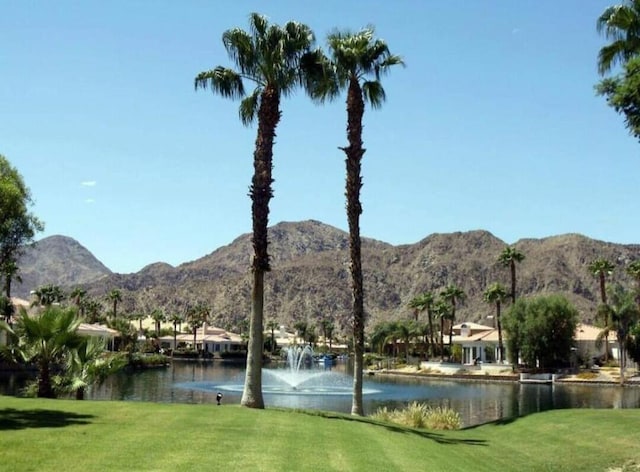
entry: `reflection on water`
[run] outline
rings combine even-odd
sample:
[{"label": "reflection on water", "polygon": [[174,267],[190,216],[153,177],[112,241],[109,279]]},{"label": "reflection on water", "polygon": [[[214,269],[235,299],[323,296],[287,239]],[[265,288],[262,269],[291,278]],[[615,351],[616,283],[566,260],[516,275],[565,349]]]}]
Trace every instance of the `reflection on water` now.
[{"label": "reflection on water", "polygon": [[[400,407],[412,401],[417,401],[436,406],[448,406],[460,413],[466,426],[553,409],[570,408],[640,408],[640,387],[630,387],[556,384],[550,385],[512,383],[468,382],[400,377],[373,376],[365,378],[365,387],[377,392],[363,397],[365,412],[372,413],[379,407]],[[86,398],[97,400],[114,400],[186,403],[215,403],[215,396],[219,389],[228,384],[244,384],[244,367],[223,365],[216,362],[175,361],[171,367],[111,376],[102,386],[92,388]],[[264,394],[265,404],[271,406],[318,409],[349,413],[351,409],[351,397],[347,395],[336,395],[332,396]],[[16,375],[0,376],[0,393],[13,394],[23,382]],[[224,391],[223,404],[239,404],[241,397],[241,391]],[[350,376],[347,365],[339,362],[331,371]],[[269,376],[263,375],[263,384]]]}]

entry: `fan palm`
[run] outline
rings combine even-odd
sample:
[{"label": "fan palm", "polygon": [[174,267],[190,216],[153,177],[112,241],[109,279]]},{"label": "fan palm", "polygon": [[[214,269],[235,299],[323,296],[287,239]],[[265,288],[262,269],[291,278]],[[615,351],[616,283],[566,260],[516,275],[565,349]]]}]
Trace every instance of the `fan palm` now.
[{"label": "fan palm", "polygon": [[452,347],[453,325],[455,324],[455,320],[456,308],[457,303],[462,301],[465,297],[464,291],[455,285],[449,284],[440,294],[441,298],[449,303],[450,303],[451,307],[449,329],[449,342],[450,350]]},{"label": "fan palm", "polygon": [[306,71],[307,87],[312,98],[320,102],[336,99],[343,91],[347,91],[347,134],[348,146],[341,148],[346,153],[346,185],[347,215],[349,230],[350,264],[352,283],[352,320],[354,343],[354,383],[352,409],[352,415],[364,415],[362,400],[364,338],[365,319],[359,218],[362,211],[360,192],[362,186],[361,169],[361,161],[365,151],[362,140],[362,121],[365,109],[365,100],[375,109],[381,107],[387,97],[380,79],[393,65],[402,65],[404,61],[398,56],[391,54],[387,45],[383,40],[374,38],[374,28],[370,27],[355,33],[335,31],[328,36],[329,58],[318,51],[314,57],[308,55],[303,65]]},{"label": "fan palm", "polygon": [[626,360],[626,347],[628,338],[632,327],[640,318],[640,312],[632,293],[627,291],[621,285],[616,285],[610,288],[610,302],[600,306],[600,311],[607,311],[607,317],[610,321],[610,325],[607,325],[605,329],[615,331],[618,344],[619,354],[620,376],[620,382],[622,386],[625,381],[624,373]]},{"label": "fan palm", "polygon": [[[250,32],[235,28],[225,31],[222,38],[224,46],[237,69],[219,66],[211,70],[199,73],[195,79],[195,89],[208,88],[226,98],[241,99],[239,114],[243,125],[249,125],[257,119],[258,128],[254,154],[254,173],[249,193],[252,203],[253,234],[252,239],[254,254],[252,263],[253,281],[252,304],[250,321],[247,369],[241,405],[254,408],[265,408],[262,393],[263,327],[264,295],[264,274],[270,270],[267,233],[269,208],[269,202],[272,196],[272,166],[273,148],[276,128],[280,120],[280,99],[289,95],[301,84],[300,60],[313,44],[313,34],[308,26],[295,22],[288,22],[283,26],[271,25],[265,17],[254,12],[249,16]],[[246,95],[244,81],[253,82],[255,88],[250,94]]]},{"label": "fan palm", "polygon": [[627,0],[623,3],[606,8],[597,20],[596,26],[599,33],[603,34],[605,38],[613,42],[601,48],[598,57],[598,72],[603,75],[610,71],[615,64],[625,64],[632,58],[640,55],[640,0]]},{"label": "fan palm", "polygon": [[418,314],[423,311],[427,311],[428,330],[430,350],[430,354],[434,356],[434,348],[435,342],[434,338],[433,313],[434,295],[430,292],[425,292],[413,298],[409,303],[409,307],[414,309],[415,316],[415,320],[418,321]]},{"label": "fan palm", "polygon": [[496,310],[496,318],[498,333],[498,360],[501,364],[504,359],[504,351],[502,335],[501,318],[501,304],[507,299],[507,292],[505,288],[502,284],[495,282],[483,293],[483,300],[490,304],[495,304]]},{"label": "fan palm", "polygon": [[56,306],[48,306],[39,314],[30,316],[24,308],[20,312],[13,329],[4,323],[3,328],[13,334],[18,341],[11,346],[13,355],[26,363],[34,363],[38,368],[37,385],[37,397],[54,398],[55,394],[52,384],[52,371],[56,365],[63,364],[71,358],[84,341],[84,337],[76,332],[82,320],[77,315],[75,309],[71,308],[63,309]]},{"label": "fan palm", "polygon": [[508,246],[501,253],[498,257],[498,262],[504,266],[509,267],[511,275],[511,299],[513,304],[515,304],[516,298],[516,264],[522,262],[525,258],[524,254],[517,250],[516,248]]}]

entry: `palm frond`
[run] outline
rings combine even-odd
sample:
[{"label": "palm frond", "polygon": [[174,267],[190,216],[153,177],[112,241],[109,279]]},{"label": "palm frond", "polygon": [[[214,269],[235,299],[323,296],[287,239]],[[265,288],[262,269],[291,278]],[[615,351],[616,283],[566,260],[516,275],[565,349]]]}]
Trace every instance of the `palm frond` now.
[{"label": "palm frond", "polygon": [[379,109],[382,105],[386,99],[386,94],[383,87],[379,81],[375,80],[376,81],[367,81],[363,82],[362,88],[364,97],[366,101],[370,103],[373,109]]},{"label": "palm frond", "polygon": [[260,96],[262,89],[258,87],[254,89],[252,94],[244,98],[241,102],[239,109],[239,115],[242,122],[245,126],[248,126],[254,122],[257,116],[259,106],[260,102]]},{"label": "palm frond", "polygon": [[214,69],[202,72],[195,77],[195,89],[210,89],[214,92],[218,93],[224,97],[233,99],[242,98],[245,94],[242,78],[238,73],[231,69],[219,66]]}]

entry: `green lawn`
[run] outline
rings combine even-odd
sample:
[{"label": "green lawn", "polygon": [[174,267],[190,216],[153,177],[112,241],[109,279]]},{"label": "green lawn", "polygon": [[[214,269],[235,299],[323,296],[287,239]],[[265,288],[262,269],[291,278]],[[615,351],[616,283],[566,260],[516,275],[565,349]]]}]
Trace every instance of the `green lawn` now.
[{"label": "green lawn", "polygon": [[432,432],[415,430],[339,414],[274,409],[256,410],[227,405],[156,404],[137,402],[78,401],[27,399],[0,396],[0,471],[11,471],[238,471],[437,471],[604,471],[611,467],[640,463],[640,410],[562,410],[537,414],[514,420],[484,425],[460,431]]}]

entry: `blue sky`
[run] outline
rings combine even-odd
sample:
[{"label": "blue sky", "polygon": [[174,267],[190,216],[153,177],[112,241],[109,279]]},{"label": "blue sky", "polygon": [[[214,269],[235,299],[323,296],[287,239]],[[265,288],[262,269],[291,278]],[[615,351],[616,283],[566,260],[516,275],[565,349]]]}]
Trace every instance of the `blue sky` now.
[{"label": "blue sky", "polygon": [[[43,236],[60,234],[76,238],[113,271],[128,273],[160,260],[175,265],[202,257],[251,230],[249,187],[256,129],[241,126],[236,103],[204,91],[194,92],[193,78],[200,71],[231,64],[220,42],[224,29],[246,26],[249,12],[265,13],[275,24],[295,20],[310,25],[322,46],[327,33],[334,28],[357,30],[369,24],[407,64],[383,78],[388,100],[382,109],[365,111],[362,235],[395,244],[411,244],[433,233],[486,229],[506,242],[578,232],[592,238],[621,243],[640,243],[640,224],[636,215],[640,160],[638,142],[628,135],[621,118],[595,93],[597,51],[605,43],[595,30],[596,17],[615,0],[495,0],[473,1],[389,0],[263,1],[128,0],[92,1],[0,0],[0,152],[21,172],[36,201],[31,210],[47,224]],[[274,196],[269,223],[315,219],[346,230],[344,191],[344,154],[337,148],[346,144],[344,99],[318,107],[300,93],[283,101],[274,154]]]}]

